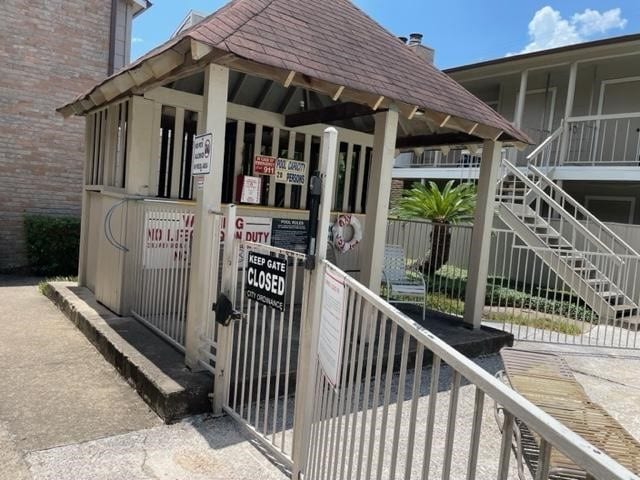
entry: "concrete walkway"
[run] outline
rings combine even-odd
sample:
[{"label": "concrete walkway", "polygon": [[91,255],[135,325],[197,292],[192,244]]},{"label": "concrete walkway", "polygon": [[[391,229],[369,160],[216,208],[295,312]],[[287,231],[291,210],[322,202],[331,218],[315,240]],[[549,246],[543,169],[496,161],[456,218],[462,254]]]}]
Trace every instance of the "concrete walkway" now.
[{"label": "concrete walkway", "polygon": [[[218,421],[198,419],[166,427],[161,421],[76,328],[37,289],[37,280],[0,276],[0,446],[0,480],[45,479],[99,479],[120,480],[165,478],[170,479],[287,478],[270,463],[226,420]],[[237,475],[229,476],[229,467],[238,465]]]}]

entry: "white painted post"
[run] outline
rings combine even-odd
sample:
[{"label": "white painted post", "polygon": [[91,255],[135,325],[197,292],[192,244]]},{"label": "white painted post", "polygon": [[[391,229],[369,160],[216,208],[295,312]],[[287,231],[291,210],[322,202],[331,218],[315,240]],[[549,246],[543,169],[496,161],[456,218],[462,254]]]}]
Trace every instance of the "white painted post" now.
[{"label": "white painted post", "polygon": [[[316,268],[313,272],[305,271],[305,284],[309,285],[307,304],[307,315],[301,319],[300,350],[301,354],[298,369],[298,386],[305,385],[297,391],[295,405],[293,448],[292,456],[293,460],[293,469],[292,478],[296,480],[300,479],[307,460],[307,448],[309,441],[313,410],[309,405],[313,400],[315,383],[311,380],[316,376],[318,341],[324,272],[323,264],[328,246],[328,233],[331,223],[330,217],[334,194],[334,175],[336,167],[338,133],[335,128],[329,127],[324,132],[322,145],[320,171],[323,184],[319,212],[316,257]],[[305,382],[299,382],[300,378],[304,378]]]},{"label": "white painted post", "polygon": [[86,268],[88,249],[88,234],[90,218],[89,211],[90,207],[89,200],[89,195],[85,188],[87,181],[87,174],[90,162],[92,162],[93,143],[92,136],[93,130],[91,127],[92,116],[85,117],[85,160],[83,168],[82,184],[81,223],[80,243],[79,248],[78,281],[78,286],[86,286]]},{"label": "white painted post", "polygon": [[572,114],[575,96],[578,62],[571,63],[569,81],[567,91],[567,95],[565,107],[562,138],[561,140],[560,155],[558,160],[558,164],[561,165],[565,162],[568,152],[569,128],[567,121]]},{"label": "white painted post", "polygon": [[523,127],[522,126],[522,122],[526,98],[528,79],[529,70],[524,70],[521,74],[520,83],[520,87],[518,95],[514,117],[514,125],[519,128]]},{"label": "white painted post", "polygon": [[[232,326],[224,326],[218,323],[218,328],[215,371],[214,382],[213,415],[221,415],[223,412],[223,406],[228,403],[229,381],[226,374],[230,370],[232,346],[233,342]],[[221,286],[221,292],[227,295],[227,296],[234,304],[235,300],[232,295],[234,289],[233,282],[236,266],[234,261],[236,228],[236,206],[232,204],[227,206],[226,223],[226,231],[224,244],[223,261],[223,266]]]},{"label": "white painted post", "polygon": [[490,251],[491,245],[491,235],[494,217],[496,189],[501,165],[501,155],[502,143],[486,140],[484,143],[477,192],[476,210],[472,234],[470,258],[469,263],[464,316],[464,322],[476,328],[480,328],[485,299]]},{"label": "white painted post", "polygon": [[360,256],[362,260],[360,281],[375,293],[379,293],[382,273],[387,220],[388,216],[393,167],[394,163],[398,121],[398,111],[393,107],[386,112],[376,113],[375,118],[375,125],[372,161],[370,168],[370,181],[368,187],[366,207],[366,221]]},{"label": "white painted post", "polygon": [[134,95],[131,99],[129,115],[127,142],[128,159],[126,171],[125,186],[127,194],[141,195],[145,196],[149,194],[152,143],[158,140],[159,132],[153,130],[154,102]]},{"label": "white painted post", "polygon": [[207,322],[213,321],[212,303],[217,292],[220,236],[220,217],[209,212],[219,212],[221,207],[222,177],[224,162],[225,133],[227,114],[227,101],[229,70],[225,67],[210,64],[205,69],[203,120],[200,124],[204,132],[213,133],[213,143],[211,165],[211,173],[204,176],[203,190],[196,192],[197,202],[195,213],[194,235],[193,240],[186,329],[186,363],[193,370],[202,370],[199,364],[201,340],[200,336],[204,331]]}]

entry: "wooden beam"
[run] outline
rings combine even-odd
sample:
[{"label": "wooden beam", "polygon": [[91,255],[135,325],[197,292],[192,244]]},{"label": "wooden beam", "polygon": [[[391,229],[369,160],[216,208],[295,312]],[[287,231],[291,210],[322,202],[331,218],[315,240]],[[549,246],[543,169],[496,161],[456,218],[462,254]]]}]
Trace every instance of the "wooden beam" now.
[{"label": "wooden beam", "polygon": [[267,80],[264,85],[259,94],[254,104],[254,108],[261,108],[264,102],[267,97],[271,92],[275,86],[275,82],[272,80]]},{"label": "wooden beam", "polygon": [[278,108],[278,112],[282,114],[284,114],[288,108],[296,92],[298,87],[289,87],[289,88],[286,92],[285,96],[280,104]]},{"label": "wooden beam", "polygon": [[372,107],[374,111],[377,111],[385,98],[384,96],[380,96],[373,106],[374,107]]},{"label": "wooden beam", "polygon": [[345,87],[344,86],[340,86],[332,98],[333,101],[338,101],[340,97],[344,91]]},{"label": "wooden beam", "polygon": [[291,114],[285,116],[285,126],[291,128],[308,125],[315,124],[327,123],[340,120],[344,120],[373,114],[374,112],[370,107],[356,103],[349,102],[334,105],[316,110]]},{"label": "wooden beam", "polygon": [[177,52],[170,49],[155,57],[151,58],[147,61],[155,77],[159,78],[164,76],[182,64],[184,60],[184,56]]},{"label": "wooden beam", "polygon": [[294,79],[296,72],[294,71],[290,71],[287,77],[284,82],[284,87],[287,88],[290,86]]},{"label": "wooden beam", "polygon": [[198,61],[208,55],[213,51],[212,47],[201,42],[191,39],[191,56],[194,61]]},{"label": "wooden beam", "polygon": [[445,133],[430,135],[420,135],[398,138],[396,144],[396,148],[403,149],[411,149],[421,147],[426,147],[446,145],[460,145],[467,144],[482,143],[483,140],[479,137],[460,132],[454,132],[450,133]]},{"label": "wooden beam", "polygon": [[247,76],[248,75],[244,73],[240,73],[230,93],[229,98],[229,102],[234,103],[246,80]]}]

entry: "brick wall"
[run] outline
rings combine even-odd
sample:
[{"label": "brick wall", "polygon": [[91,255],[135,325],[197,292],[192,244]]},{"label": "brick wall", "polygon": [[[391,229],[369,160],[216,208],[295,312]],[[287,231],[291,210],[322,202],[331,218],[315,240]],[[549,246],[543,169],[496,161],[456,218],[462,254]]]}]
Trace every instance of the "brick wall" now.
[{"label": "brick wall", "polygon": [[107,74],[110,25],[110,0],[3,0],[0,18],[0,271],[24,266],[23,213],[79,215],[81,206],[84,129],[84,119],[78,118],[64,119],[54,111]]},{"label": "brick wall", "polygon": [[394,208],[402,197],[403,192],[405,187],[405,182],[400,179],[393,179],[391,184],[390,203],[390,208]]}]

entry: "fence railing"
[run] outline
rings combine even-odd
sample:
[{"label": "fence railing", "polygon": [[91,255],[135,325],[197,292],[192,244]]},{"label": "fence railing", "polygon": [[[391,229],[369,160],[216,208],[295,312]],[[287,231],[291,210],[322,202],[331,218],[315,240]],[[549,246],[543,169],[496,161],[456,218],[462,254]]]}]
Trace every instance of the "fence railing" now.
[{"label": "fence railing", "polygon": [[[308,479],[438,478],[497,479],[516,478],[517,468],[512,460],[513,431],[519,427],[515,420],[523,421],[539,440],[540,451],[547,453],[552,449],[563,453],[593,478],[624,479],[637,477],[498,380],[490,373],[399,312],[352,278],[325,261],[320,267],[333,276],[340,278],[346,289],[346,305],[342,319],[344,334],[336,383],[331,382],[318,361],[315,377],[310,379],[315,387],[314,404],[305,474]],[[539,456],[536,478],[547,478],[550,454]],[[501,406],[505,412],[499,426],[490,419],[491,402]]]},{"label": "fence railing", "polygon": [[[512,333],[517,339],[552,343],[573,344],[626,348],[640,348],[638,333],[638,313],[632,305],[640,302],[640,257],[625,256],[621,265],[605,253],[577,252],[569,257],[558,255],[557,249],[529,247],[512,230],[495,228],[493,232],[488,281],[483,318],[495,326]],[[609,303],[620,305],[619,317],[610,317]],[[617,281],[615,285],[599,271],[615,271]],[[593,306],[604,305],[600,311]]]},{"label": "fence railing", "polygon": [[128,270],[131,280],[128,284],[133,286],[132,305],[132,315],[182,351],[184,349],[187,308],[187,299],[191,266],[191,249],[194,221],[194,207],[190,203],[146,199],[134,202],[133,215],[133,246],[127,254]]},{"label": "fence railing", "polygon": [[[292,435],[295,391],[302,321],[306,316],[304,281],[307,274],[304,269],[305,255],[266,245],[242,241],[235,244],[233,276],[233,296],[237,310],[243,314],[240,320],[232,323],[230,338],[232,349],[229,363],[229,386],[228,397],[223,407],[226,412],[244,425],[254,434],[260,437],[267,448],[282,461],[288,463],[292,455]],[[283,306],[270,306],[248,296],[245,289],[249,267],[248,256],[252,252],[283,262],[287,265],[286,284]]]},{"label": "fence railing", "polygon": [[[585,298],[594,303],[603,301],[596,295],[604,288],[611,289],[611,284],[602,273],[615,277],[615,287],[620,302],[626,297],[625,301],[640,305],[640,257],[635,255],[615,255],[615,260],[611,254],[585,251],[576,252],[573,259],[558,257],[556,249],[528,247],[512,230],[496,226],[492,232],[487,291],[483,316],[485,321],[514,334],[517,338],[538,341],[630,348],[640,348],[640,318],[630,310],[622,313],[626,318],[610,318],[586,304]],[[434,234],[433,222],[389,219],[387,233],[387,243],[404,246],[407,258],[407,268],[417,275],[424,274],[427,286],[427,308],[431,311],[459,317],[464,315],[467,272],[471,247],[472,225],[449,226],[450,238],[446,248]],[[586,275],[590,267],[600,272],[599,284],[593,279],[581,278],[576,282],[569,282],[569,266],[577,268],[578,276]],[[430,262],[430,254],[433,250],[441,265]],[[557,275],[558,271],[565,271],[565,277]]]},{"label": "fence railing", "polygon": [[640,166],[640,113],[626,113],[628,114],[599,115],[569,118],[567,123],[568,151],[563,163],[569,165],[587,165],[596,166],[627,165]]},{"label": "fence railing", "polygon": [[386,244],[402,246],[405,252],[407,263],[406,267],[416,275],[424,275],[427,292],[426,306],[430,310],[460,317],[464,311],[464,296],[471,244],[472,225],[445,225],[427,221],[413,220],[389,219],[387,229]]}]

